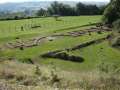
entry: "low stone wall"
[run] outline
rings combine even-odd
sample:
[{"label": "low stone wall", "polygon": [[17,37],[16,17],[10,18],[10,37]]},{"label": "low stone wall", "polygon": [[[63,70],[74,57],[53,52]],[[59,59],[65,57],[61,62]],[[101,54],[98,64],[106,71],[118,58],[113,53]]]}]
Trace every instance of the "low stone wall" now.
[{"label": "low stone wall", "polygon": [[80,63],[84,61],[84,59],[83,58],[78,56],[70,55],[64,52],[51,52],[41,55],[43,58],[55,58],[67,61],[77,62],[81,62]]},{"label": "low stone wall", "polygon": [[107,37],[103,38],[95,40],[81,44],[69,49],[71,51],[83,48],[94,44],[101,43],[103,41],[107,39]]},{"label": "low stone wall", "polygon": [[90,41],[79,45],[75,46],[71,48],[67,48],[63,50],[58,50],[46,53],[41,55],[41,57],[46,58],[57,58],[63,60],[77,62],[83,62],[84,60],[85,59],[79,56],[70,55],[65,52],[66,50],[67,52],[79,49],[84,48],[91,45],[100,43],[109,38],[107,37],[109,36],[99,39]]},{"label": "low stone wall", "polygon": [[30,27],[33,29],[37,28],[41,28],[41,26],[39,25],[34,26]]},{"label": "low stone wall", "polygon": [[[99,28],[97,27],[93,27],[89,29],[76,31],[68,32],[65,34],[57,34],[49,36],[46,36],[34,38],[32,40],[24,41],[19,41],[20,39],[21,38],[17,37],[17,41],[15,42],[8,43],[5,45],[9,48],[27,48],[36,46],[40,45],[41,41],[47,41],[45,40],[52,41],[54,40],[52,39],[48,39],[48,37],[56,38],[59,37],[69,36],[76,37],[81,36],[87,34],[91,35],[93,31],[94,32],[97,32],[98,34],[102,34],[102,32],[109,31],[111,31],[111,29],[106,27]],[[86,43],[82,45],[80,45],[81,48],[93,43],[94,42],[88,42],[90,43]]]},{"label": "low stone wall", "polygon": [[87,34],[91,35],[89,34],[93,32],[98,32],[96,33],[101,34],[103,32],[108,31],[106,32],[111,31],[113,31],[109,28],[104,26],[100,27],[102,28],[98,27],[92,27],[89,29],[76,31],[68,32],[68,35],[73,36],[75,37],[80,36]]}]

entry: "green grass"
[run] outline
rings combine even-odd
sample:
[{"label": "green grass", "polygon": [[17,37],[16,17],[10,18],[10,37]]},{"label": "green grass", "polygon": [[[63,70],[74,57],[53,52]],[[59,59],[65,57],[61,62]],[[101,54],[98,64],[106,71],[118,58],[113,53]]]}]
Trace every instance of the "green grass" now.
[{"label": "green grass", "polygon": [[[96,44],[92,45],[85,48],[70,52],[68,53],[71,55],[79,56],[84,58],[84,62],[80,63],[76,63],[67,61],[56,60],[56,59],[43,60],[42,63],[49,64],[52,62],[53,63],[57,66],[62,67],[60,68],[69,70],[73,71],[71,70],[83,71],[87,71],[92,70],[97,68],[99,64],[103,62],[112,63],[120,63],[120,51],[116,49],[111,47],[108,43],[107,41],[102,42],[104,43]],[[104,49],[101,49],[102,48]]]},{"label": "green grass", "polygon": [[120,63],[119,59],[120,61],[120,51],[114,48],[113,48],[110,46],[109,45],[107,41],[104,42],[99,44],[92,45],[88,47],[78,50],[72,52],[69,54],[80,56],[81,56],[86,60],[82,63],[81,63],[80,67],[83,69],[90,70],[88,69],[96,68],[97,65],[103,62],[112,63]]},{"label": "green grass", "polygon": [[[95,23],[99,21],[100,21],[101,17],[102,16],[79,16],[81,17],[77,16],[79,17],[61,17],[61,20],[63,21],[55,21],[55,19],[53,18],[41,18],[25,20],[19,20],[15,21],[17,20],[11,21],[0,21],[0,39],[3,38],[1,39],[5,38],[9,38],[19,36],[24,36],[22,35],[29,36],[35,36],[39,34],[40,35],[49,35],[53,33],[55,32],[53,31],[57,31],[61,32],[61,29],[67,28],[76,27],[88,24],[91,22],[91,23]],[[33,29],[29,29],[31,28],[26,27],[24,31],[21,31],[20,28],[21,26],[30,25],[31,25],[32,23],[32,25],[37,24],[41,25],[41,28]]]},{"label": "green grass", "polygon": [[[66,48],[70,48],[79,44],[90,41],[92,40],[101,38],[106,36],[107,35],[109,34],[107,33],[103,33],[105,34],[100,35],[96,33],[93,33],[92,36],[87,35],[79,37],[74,38],[70,37],[66,37],[58,39],[55,40],[55,41],[43,43],[39,46],[30,48],[26,48],[26,49],[22,51],[18,49],[9,50],[4,52],[4,55],[6,55],[10,57],[14,57],[18,59],[23,61],[24,60],[27,58],[32,58],[39,61],[36,61],[41,63],[39,64],[48,64],[48,66],[51,62],[53,63],[58,67],[63,68],[61,69],[72,70],[87,70],[95,68],[95,67],[92,66],[100,63],[91,64],[91,61],[89,60],[93,59],[94,62],[95,61],[98,59],[95,55],[96,59],[93,56],[93,58],[90,56],[91,58],[89,58],[89,53],[91,53],[88,49],[88,53],[78,54],[80,53],[71,52],[72,54],[75,53],[76,56],[82,56],[85,60],[85,62],[81,63],[77,63],[64,61],[57,59],[44,59],[40,57],[40,55],[45,53],[49,51],[52,51]],[[88,66],[89,63],[91,68],[89,68],[89,64]],[[86,56],[83,55],[85,54]],[[96,52],[95,50],[94,52]],[[87,60],[86,58],[87,56]]]},{"label": "green grass", "polygon": [[28,57],[32,58],[39,55],[43,54],[49,51],[52,51],[61,49],[70,48],[79,44],[90,41],[92,40],[101,38],[106,36],[107,35],[109,34],[107,33],[103,33],[105,34],[100,35],[96,33],[93,33],[92,36],[86,35],[79,37],[63,37],[56,39],[53,41],[52,42],[50,41],[43,43],[42,43],[38,46],[30,48],[26,48],[22,51],[19,49],[15,49],[11,50],[11,49],[7,51],[4,52],[6,53],[5,56],[7,53],[7,56],[13,56],[19,58],[30,58]]},{"label": "green grass", "polygon": [[[117,50],[109,46],[110,45],[106,42],[105,42],[98,44],[92,45],[88,47],[78,50],[71,52],[68,53],[70,54],[74,54],[74,55],[83,57],[86,60],[82,63],[77,63],[66,61],[61,60],[57,59],[44,59],[39,56],[49,51],[52,51],[61,49],[70,48],[77,45],[93,40],[105,37],[106,36],[111,33],[105,32],[107,33],[100,34],[94,33],[93,32],[91,36],[87,35],[82,36],[78,37],[64,37],[56,38],[55,40],[51,41],[47,41],[43,43],[42,42],[39,46],[28,48],[26,48],[22,51],[18,49],[4,49],[3,52],[0,52],[0,56],[5,57],[12,57],[22,61],[26,59],[27,58],[31,58],[35,60],[39,63],[44,65],[48,65],[52,62],[53,63],[58,67],[65,70],[73,70],[82,71],[95,69],[98,64],[102,61],[113,62],[119,62],[120,58],[120,52]],[[55,21],[54,18],[44,18],[24,20],[4,21],[0,21],[0,44],[1,48],[3,46],[4,48],[4,44],[8,42],[15,41],[16,36],[17,37],[19,37],[22,39],[29,39],[33,37],[42,36],[46,36],[51,35],[55,33],[59,34],[60,33],[65,33],[71,31],[77,30],[81,30],[86,29],[91,27],[92,26],[81,27],[84,25],[88,25],[91,21],[91,23],[95,23],[100,22],[101,16],[79,16],[75,17],[61,17],[61,20],[63,21]],[[27,28],[23,31],[20,30],[20,27],[24,25],[30,25],[31,22],[41,25],[41,28],[33,29],[31,29]],[[100,50],[101,46],[103,48],[101,52]],[[17,28],[15,31],[15,27]]]}]

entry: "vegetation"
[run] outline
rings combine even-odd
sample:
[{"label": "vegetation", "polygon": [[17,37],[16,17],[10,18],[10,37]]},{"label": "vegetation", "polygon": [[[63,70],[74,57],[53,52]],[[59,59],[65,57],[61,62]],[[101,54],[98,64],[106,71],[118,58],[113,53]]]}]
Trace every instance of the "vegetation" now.
[{"label": "vegetation", "polygon": [[117,30],[115,31],[120,32],[120,19],[116,20],[113,24],[114,30]]},{"label": "vegetation", "polygon": [[[62,32],[66,32],[70,29],[71,32],[73,28],[74,29],[77,29],[78,27],[78,31],[80,27],[84,25],[88,25],[89,27],[90,23],[97,23],[99,20],[100,22],[101,16],[80,16],[82,17],[76,16],[78,17],[61,17],[59,18],[63,21],[59,21],[53,20],[55,19],[50,17],[46,18],[38,18],[30,19],[22,20],[4,21],[0,21],[0,35],[1,39],[0,42],[4,41],[5,40],[15,39],[17,37],[21,38],[32,37],[37,35],[38,36],[44,36],[44,35],[46,36],[55,32],[58,33]],[[36,25],[42,26],[34,29],[32,29],[31,26],[38,26]],[[23,27],[23,30],[21,30],[21,27]],[[83,22],[80,22],[81,21]]]},{"label": "vegetation", "polygon": [[[17,90],[22,89],[20,88],[27,90],[28,88],[32,90],[44,90],[48,89],[53,90],[57,88],[60,89],[69,89],[73,90],[77,88],[77,89],[90,90],[94,89],[95,90],[113,90],[120,89],[120,64],[119,66],[120,60],[120,50],[119,52],[120,40],[119,33],[120,21],[117,15],[120,13],[115,13],[115,18],[111,18],[114,9],[108,9],[109,7],[112,8],[114,7],[110,5],[116,5],[118,1],[112,1],[108,6],[104,14],[104,20],[105,26],[101,21],[102,16],[96,15],[94,14],[99,14],[101,10],[97,6],[93,5],[86,5],[79,3],[74,7],[70,7],[69,5],[65,5],[61,3],[55,2],[48,8],[49,10],[40,9],[40,11],[36,14],[43,16],[51,15],[54,17],[33,18],[22,20],[18,20],[0,21],[0,89],[13,89],[17,88]],[[114,28],[108,27],[108,26],[113,24]],[[19,18],[18,16],[15,16],[15,20]],[[80,15],[90,15],[88,16],[78,16]]]},{"label": "vegetation", "polygon": [[11,12],[13,13],[9,12],[5,11],[7,12],[0,12],[0,20],[14,20],[29,19],[42,17],[57,16],[73,16],[88,15],[102,15],[106,6],[105,5],[101,6],[93,5],[87,5],[80,2],[76,4],[77,5],[73,7],[67,4],[60,3],[56,1],[52,3],[51,6],[46,9],[40,8],[40,10],[36,11],[38,10],[32,10],[34,11],[27,10],[19,12]]},{"label": "vegetation", "polygon": [[[75,37],[69,36],[55,37],[51,38],[51,35],[68,34],[68,32],[77,31],[86,30],[92,27],[96,28],[95,27],[93,24],[91,27],[91,22],[92,23],[99,22],[101,18],[101,16],[78,16],[76,17],[61,17],[59,18],[63,21],[57,21],[52,18],[46,18],[32,19],[33,25],[40,23],[41,27],[40,27],[33,29],[25,28],[25,26],[23,31],[22,32],[20,27],[26,25],[26,23],[28,23],[32,21],[30,20],[25,20],[11,21],[5,22],[7,21],[1,21],[1,33],[0,40],[1,38],[0,44],[1,42],[1,48],[6,48],[6,49],[2,51],[2,54],[3,58],[8,59],[12,58],[23,62],[31,63],[31,60],[33,64],[34,63],[38,62],[44,65],[45,64],[49,65],[52,62],[59,67],[65,70],[90,70],[94,69],[99,62],[101,57],[101,54],[105,54],[106,55],[102,57],[107,59],[105,60],[109,62],[115,61],[116,63],[119,57],[119,52],[116,50],[110,47],[107,42],[96,45],[86,47],[79,51],[79,50],[67,52],[67,53],[71,55],[68,56],[78,56],[83,58],[85,60],[81,63],[78,63],[65,61],[61,61],[61,59],[50,59],[52,58],[45,59],[40,56],[50,51],[61,50],[68,48],[71,48],[77,45],[87,42],[105,37],[111,33],[112,32],[102,32],[102,34],[99,34],[96,32],[91,33],[91,35],[88,33],[84,35]],[[40,37],[44,36],[47,36],[49,37],[44,40],[44,38],[41,44],[40,42],[40,45],[27,48],[27,47],[21,48],[24,50],[22,50],[18,48],[11,49],[7,47],[6,46],[7,43],[11,43],[16,44],[20,41],[22,41],[28,43],[28,44],[32,42],[28,40],[31,39],[35,39],[36,37]],[[101,52],[101,49],[99,49],[104,47],[106,47],[105,51]],[[18,27],[19,28],[15,30],[13,23],[14,23],[16,27]],[[11,26],[12,30],[10,28],[9,30],[9,25]],[[86,25],[90,25],[90,26],[84,26]],[[92,62],[91,61],[91,60],[95,62],[94,63]],[[3,26],[6,25],[5,27]],[[108,52],[107,54],[105,53]],[[90,53],[91,55],[88,54]],[[116,53],[115,55],[113,54]]]},{"label": "vegetation", "polygon": [[119,45],[120,42],[119,37],[120,33],[119,35],[120,31],[120,28],[119,30],[120,26],[120,19],[119,21],[120,17],[120,1],[118,0],[111,0],[110,4],[109,4],[104,13],[104,18],[103,16],[104,23],[109,24],[112,26],[113,26],[114,32],[114,38],[112,40],[112,46],[119,47],[120,47],[120,43]]},{"label": "vegetation", "polygon": [[86,5],[82,3],[81,2],[77,3],[75,7],[72,7],[68,5],[61,3],[57,2],[53,2],[50,7],[49,6],[47,10],[41,9],[38,11],[37,15],[40,16],[47,16],[51,15],[49,16],[53,15],[68,16],[73,16],[88,15],[100,15],[104,12],[101,11],[104,11],[104,7],[106,6],[97,7],[99,6],[93,5]]},{"label": "vegetation", "polygon": [[109,4],[104,13],[104,17],[103,18],[105,23],[111,24],[115,21],[120,18],[120,6],[119,8],[120,4],[120,1],[118,0],[111,0],[110,4]]},{"label": "vegetation", "polygon": [[[82,73],[73,72],[75,73],[66,71],[63,72],[57,69],[53,69],[53,67],[56,68],[53,65],[51,66],[46,67],[42,66],[37,66],[40,68],[39,75],[35,73],[36,67],[35,65],[24,64],[19,62],[8,61],[4,61],[0,66],[0,78],[2,79],[0,82],[0,89],[14,89],[21,90],[21,88],[25,90],[30,90],[28,89],[35,90],[46,90],[46,88],[53,90],[57,88],[62,89],[74,89],[76,88],[85,90],[84,89],[90,90],[89,89],[96,89],[107,90],[105,89],[113,90],[117,88],[120,88],[119,83],[120,82],[119,75],[119,68],[116,64],[106,63],[100,63],[97,70],[96,71],[86,72],[80,72]],[[26,68],[26,71],[24,71],[24,68]],[[6,80],[6,82],[3,81]],[[9,70],[8,68],[9,65]],[[37,71],[38,73],[38,70]]]}]

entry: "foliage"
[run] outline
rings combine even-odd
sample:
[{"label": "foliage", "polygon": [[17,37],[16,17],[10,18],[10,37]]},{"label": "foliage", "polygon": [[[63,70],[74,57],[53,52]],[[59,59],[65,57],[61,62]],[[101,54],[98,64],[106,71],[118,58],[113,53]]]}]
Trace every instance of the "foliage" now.
[{"label": "foliage", "polygon": [[[119,34],[120,32],[120,0],[111,0],[111,1],[105,11],[104,14],[103,20],[105,24],[108,24],[114,28],[114,30],[116,30]],[[120,38],[119,37],[115,37],[117,38],[112,39],[112,46],[117,47],[119,47],[120,45]],[[119,36],[115,34],[117,32],[114,32],[115,35],[113,36]]]},{"label": "foliage", "polygon": [[35,74],[40,76],[41,75],[41,71],[39,67],[40,66],[36,66]]},{"label": "foliage", "polygon": [[[116,72],[117,70],[117,73],[112,74],[106,73],[102,71],[101,72],[100,74],[96,71],[79,72],[75,71],[69,71],[59,70],[59,72],[54,69],[56,67],[50,68],[52,67],[42,66],[40,64],[39,68],[41,68],[41,74],[43,75],[37,75],[34,73],[35,67],[36,69],[35,65],[25,64],[21,63],[17,63],[13,61],[6,61],[8,62],[1,63],[0,66],[0,89],[2,90],[6,89],[7,90],[22,90],[46,90],[46,88],[49,88],[49,90],[53,90],[57,88],[58,89],[69,89],[73,90],[76,88],[79,90],[83,89],[84,90],[93,90],[91,89],[100,90],[115,90],[120,88],[120,78],[119,74],[120,75],[118,71],[119,71],[119,67],[115,64],[111,64],[105,63],[107,64],[102,64],[102,67],[104,67],[108,70],[109,69],[105,66],[110,67],[109,70],[111,72]],[[23,69],[26,68],[26,70]]]},{"label": "foliage", "polygon": [[[72,51],[74,52],[66,52],[70,55],[79,56],[84,58],[85,59],[83,63],[76,63],[67,61],[63,61],[58,59],[44,59],[40,57],[39,56],[49,51],[58,50],[60,50],[66,48],[70,48],[77,45],[94,40],[105,37],[106,36],[110,33],[107,32],[100,34],[95,33],[91,33],[91,36],[87,35],[88,34],[78,37],[71,37],[67,36],[58,38],[55,38],[52,42],[47,40],[44,42],[40,44],[40,46],[31,47],[27,48],[24,48],[24,50],[16,49],[8,49],[5,47],[6,49],[4,50],[3,51],[2,57],[11,58],[15,58],[15,60],[18,60],[29,63],[36,63],[36,57],[39,64],[39,62],[42,64],[49,65],[50,62],[54,62],[56,66],[62,68],[60,69],[69,70],[84,70],[82,71],[94,69],[96,65],[100,60],[101,58],[100,53],[107,55],[105,56],[101,57],[107,59],[104,61],[111,62],[118,61],[120,58],[119,51],[111,47],[107,44],[107,42],[99,44],[92,45],[83,49]],[[0,44],[3,49],[4,49],[4,46],[9,42],[16,42],[16,37],[19,37],[19,39],[26,42],[27,41],[30,39],[34,39],[34,38],[43,36],[47,36],[55,34],[54,32],[56,32],[56,34],[67,34],[67,32],[85,30],[91,27],[92,26],[79,27],[81,26],[89,24],[89,22],[93,23],[97,22],[96,23],[100,21],[101,16],[76,16],[72,17],[61,17],[59,18],[63,20],[59,22],[50,17],[48,18],[29,19],[23,20],[3,21],[0,22]],[[30,25],[32,20],[32,25],[33,24],[37,24],[36,23],[41,25],[41,28],[31,29],[25,27],[24,31],[20,31],[22,30],[18,29],[22,26],[26,26]],[[16,27],[17,29],[14,28]],[[104,49],[99,49],[102,48]]]},{"label": "foliage", "polygon": [[47,11],[46,10],[41,8],[37,13],[37,16],[47,16]]},{"label": "foliage", "polygon": [[120,31],[120,19],[119,19],[113,23],[114,30],[118,31],[119,33]]},{"label": "foliage", "polygon": [[108,63],[102,62],[98,67],[99,71],[103,73],[110,74],[111,74],[111,75],[120,73],[120,69],[119,64],[113,63]]},{"label": "foliage", "polygon": [[78,3],[76,6],[76,10],[78,15],[96,15],[100,14],[100,9],[99,11],[100,8],[95,5],[86,5],[82,3]]},{"label": "foliage", "polygon": [[119,37],[115,37],[112,41],[112,46],[115,47],[120,47],[120,37],[118,36]]},{"label": "foliage", "polygon": [[[102,14],[102,12],[104,8],[103,9],[104,6],[99,7],[95,5],[86,5],[82,3],[77,3],[75,7],[71,7],[71,6],[66,4],[60,3],[56,1],[52,3],[50,7],[47,8],[47,12],[49,12],[46,14],[53,15],[70,16],[75,16],[79,15],[77,16],[82,15],[97,15]],[[41,8],[38,12],[39,13],[43,12],[42,11]],[[38,14],[38,15],[42,16],[39,14]]]},{"label": "foliage", "polygon": [[75,14],[75,9],[68,5],[61,3],[55,2],[54,1],[48,9],[48,13],[51,15],[55,15],[68,16],[74,16]]},{"label": "foliage", "polygon": [[115,21],[120,18],[120,0],[111,0],[111,1],[106,9],[104,13],[104,15],[103,19],[104,23],[109,24],[111,24]]}]

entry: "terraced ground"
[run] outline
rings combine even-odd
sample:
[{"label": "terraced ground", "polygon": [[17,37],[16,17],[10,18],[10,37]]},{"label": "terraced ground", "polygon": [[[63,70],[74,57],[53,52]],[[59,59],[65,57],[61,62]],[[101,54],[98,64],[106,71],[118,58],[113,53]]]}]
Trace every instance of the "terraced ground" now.
[{"label": "terraced ground", "polygon": [[[41,55],[50,52],[57,50],[64,50],[68,48],[71,48],[78,45],[95,40],[103,38],[112,33],[112,31],[100,31],[103,33],[97,33],[99,32],[93,29],[101,30],[101,28],[95,26],[95,22],[96,23],[100,22],[101,18],[101,16],[80,16],[76,17],[60,17],[61,21],[55,21],[55,19],[51,17],[45,18],[30,19],[22,20],[2,21],[0,21],[0,56],[1,60],[8,60],[6,59],[12,60],[16,60],[29,63],[35,63],[42,65],[46,65],[46,66],[52,63],[57,67],[62,69],[64,70],[77,71],[86,71],[96,69],[98,64],[102,62],[115,62],[119,63],[120,57],[120,51],[110,46],[108,40],[104,40],[103,42],[90,45],[86,47],[72,51],[66,52],[67,54],[81,57],[85,60],[84,61],[80,63],[76,62],[67,61],[55,58],[42,58]],[[89,29],[95,31],[88,32]],[[77,30],[77,34],[72,32]],[[33,44],[36,42],[37,40],[37,44]]]}]

